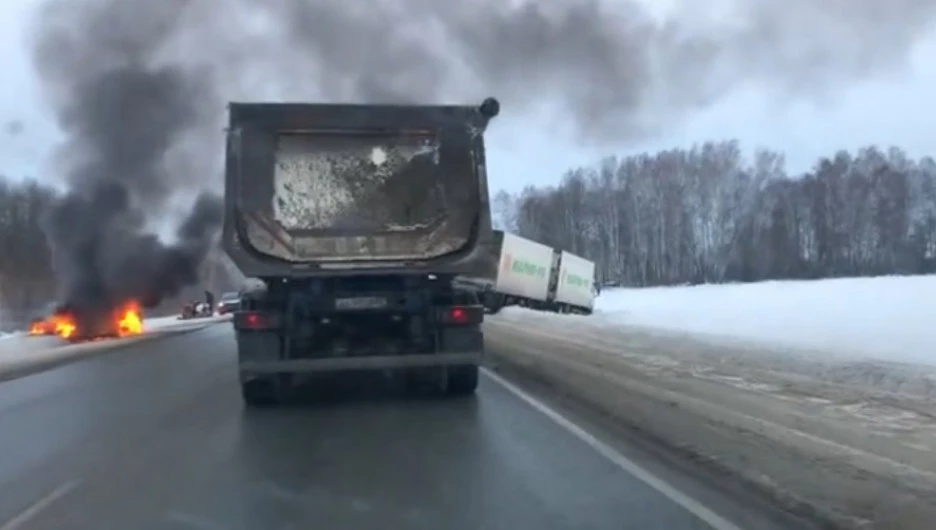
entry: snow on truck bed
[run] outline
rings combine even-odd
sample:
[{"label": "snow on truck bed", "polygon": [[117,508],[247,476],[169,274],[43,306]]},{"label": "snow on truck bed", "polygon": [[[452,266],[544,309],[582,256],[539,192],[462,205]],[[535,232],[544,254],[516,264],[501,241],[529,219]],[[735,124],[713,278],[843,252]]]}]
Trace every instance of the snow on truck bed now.
[{"label": "snow on truck bed", "polygon": [[[560,315],[509,308],[487,321],[490,353],[543,375],[547,380],[612,410],[619,418],[713,464],[755,482],[789,506],[818,511],[844,525],[892,530],[926,528],[936,513],[936,312],[930,304],[936,294],[936,275],[635,289],[607,289],[596,301],[596,314],[587,317]],[[526,348],[514,347],[521,339]]]}]

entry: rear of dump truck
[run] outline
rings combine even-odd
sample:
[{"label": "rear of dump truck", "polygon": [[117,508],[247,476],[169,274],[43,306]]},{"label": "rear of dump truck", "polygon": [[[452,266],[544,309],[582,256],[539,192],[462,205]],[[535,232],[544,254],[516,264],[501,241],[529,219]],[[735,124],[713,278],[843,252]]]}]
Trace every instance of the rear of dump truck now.
[{"label": "rear of dump truck", "polygon": [[483,351],[483,309],[474,292],[458,288],[453,280],[458,275],[474,275],[485,263],[491,232],[483,137],[488,122],[499,112],[496,100],[489,99],[479,106],[421,106],[231,103],[226,154],[224,249],[245,276],[262,280],[258,287],[245,292],[234,319],[243,397],[247,405],[276,404],[299,375],[330,373],[339,375],[370,371],[390,372],[420,387],[430,383],[449,396],[474,393]]}]

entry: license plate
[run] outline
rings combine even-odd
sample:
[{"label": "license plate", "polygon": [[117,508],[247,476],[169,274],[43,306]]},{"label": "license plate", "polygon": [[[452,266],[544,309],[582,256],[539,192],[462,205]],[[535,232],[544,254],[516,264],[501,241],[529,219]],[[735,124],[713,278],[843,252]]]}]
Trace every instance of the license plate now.
[{"label": "license plate", "polygon": [[340,298],[336,299],[335,304],[336,309],[343,310],[379,309],[387,308],[388,303],[387,299],[382,297],[350,297],[348,298]]}]

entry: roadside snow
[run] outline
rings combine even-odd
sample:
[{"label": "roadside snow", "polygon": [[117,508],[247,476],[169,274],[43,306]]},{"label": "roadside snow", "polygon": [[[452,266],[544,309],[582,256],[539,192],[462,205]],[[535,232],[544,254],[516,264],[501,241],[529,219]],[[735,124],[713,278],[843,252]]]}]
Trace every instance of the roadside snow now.
[{"label": "roadside snow", "polygon": [[[819,513],[851,529],[921,530],[936,517],[936,460],[932,457],[936,439],[933,411],[932,387],[892,385],[884,369],[881,380],[860,375],[867,366],[852,362],[854,370],[827,368],[786,355],[771,356],[772,352],[698,342],[687,335],[656,333],[625,325],[575,334],[560,320],[587,320],[557,315],[532,315],[514,311],[485,322],[486,351],[495,369],[518,369],[547,383],[556,395],[572,396],[596,407],[657,446],[666,447],[711,471],[722,483],[731,484],[730,477],[741,478],[745,491],[753,487],[772,496],[784,508],[802,514]],[[846,383],[828,381],[823,371]]]},{"label": "roadside snow", "polygon": [[486,320],[485,335],[492,357],[515,361],[561,388],[615,411],[617,417],[704,460],[732,470],[796,505],[809,506],[858,528],[916,529],[936,518],[936,415],[936,310],[930,302],[936,297],[936,276],[919,276],[607,290],[598,299],[594,316],[572,316],[510,308]]},{"label": "roadside snow", "polygon": [[813,281],[778,281],[761,283],[632,289],[628,288],[606,290],[596,300],[596,313],[589,320],[650,327],[741,339],[856,357],[936,365],[936,275],[908,277],[851,278]]},{"label": "roadside snow", "polygon": [[[620,344],[621,355],[633,357],[633,363],[681,364],[697,378],[723,378],[721,382],[741,387],[761,384],[768,373],[860,388],[869,391],[893,392],[936,400],[936,312],[927,301],[936,297],[936,276],[887,277],[658,288],[606,290],[598,299],[594,316],[579,317],[508,308],[497,317],[500,321],[605,343]],[[645,348],[628,337],[635,335],[663,340],[685,339],[695,346],[673,349]]]},{"label": "roadside snow", "polygon": [[231,315],[223,315],[221,316],[215,316],[207,318],[201,318],[181,320],[176,316],[163,317],[147,319],[143,322],[145,331],[165,330],[169,328],[185,328],[230,320]]}]

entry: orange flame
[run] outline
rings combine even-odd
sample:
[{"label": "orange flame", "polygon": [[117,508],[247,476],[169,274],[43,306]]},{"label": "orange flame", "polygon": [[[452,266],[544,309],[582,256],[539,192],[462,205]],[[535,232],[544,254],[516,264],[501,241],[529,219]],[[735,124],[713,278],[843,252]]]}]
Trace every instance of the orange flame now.
[{"label": "orange flame", "polygon": [[118,313],[119,318],[118,325],[118,333],[120,337],[124,337],[141,334],[143,330],[142,315],[139,306],[136,302],[130,302],[121,309]]},{"label": "orange flame", "polygon": [[42,321],[33,322],[30,327],[29,332],[30,335],[44,335],[49,333],[50,328],[47,321],[44,320]]},{"label": "orange flame", "polygon": [[[74,316],[66,312],[53,314],[45,319],[31,323],[29,331],[30,335],[48,335],[53,334],[64,339],[69,339],[76,336],[78,326]],[[143,330],[142,314],[139,304],[132,300],[113,312],[113,317],[117,336],[125,337],[142,334]]]},{"label": "orange flame", "polygon": [[47,324],[51,329],[54,334],[62,338],[67,339],[73,335],[77,329],[77,325],[71,315],[65,314],[54,314],[47,319]]},{"label": "orange flame", "polygon": [[75,333],[77,327],[73,318],[67,314],[60,313],[51,315],[43,320],[32,323],[29,330],[29,335],[49,335],[53,334],[67,339]]}]

